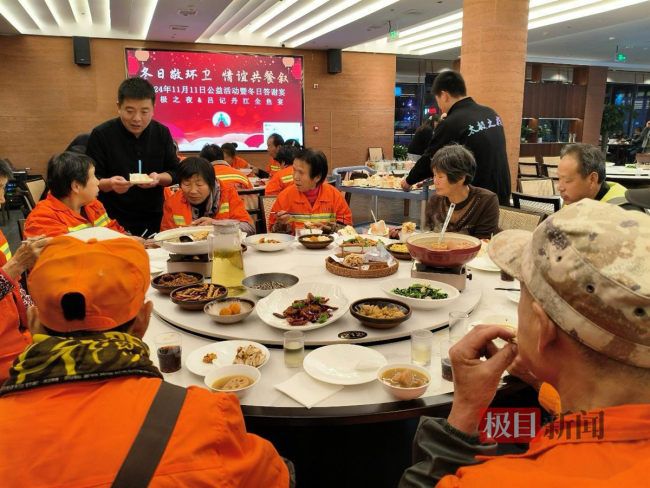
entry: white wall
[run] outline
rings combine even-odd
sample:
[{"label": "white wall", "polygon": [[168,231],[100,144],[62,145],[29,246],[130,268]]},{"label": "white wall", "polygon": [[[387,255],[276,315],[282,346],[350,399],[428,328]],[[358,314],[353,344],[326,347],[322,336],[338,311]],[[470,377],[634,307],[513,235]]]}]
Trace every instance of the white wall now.
[{"label": "white wall", "polygon": [[607,83],[619,83],[642,84],[650,84],[650,73],[638,72],[608,70]]}]

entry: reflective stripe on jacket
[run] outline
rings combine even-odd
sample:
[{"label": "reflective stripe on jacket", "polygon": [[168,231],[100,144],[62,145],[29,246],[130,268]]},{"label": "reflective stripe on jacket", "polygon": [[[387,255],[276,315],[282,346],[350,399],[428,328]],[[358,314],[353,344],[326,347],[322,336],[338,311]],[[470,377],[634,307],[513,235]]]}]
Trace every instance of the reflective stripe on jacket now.
[{"label": "reflective stripe on jacket", "polygon": [[274,159],[275,158],[270,157],[270,161],[268,165],[266,170],[269,175],[269,177],[271,177],[277,172],[281,170],[280,164]]},{"label": "reflective stripe on jacket", "polygon": [[11,251],[9,247],[8,242],[0,230],[0,267],[4,266],[9,259],[11,259],[12,255]]},{"label": "reflective stripe on jacket", "polygon": [[213,164],[215,175],[220,182],[224,185],[234,186],[236,190],[247,189],[252,189],[253,186],[248,177],[241,172],[233,168],[226,164]]},{"label": "reflective stripe on jacket", "polygon": [[265,195],[278,195],[282,191],[293,184],[293,166],[287,166],[274,174],[267,184],[265,191]]}]

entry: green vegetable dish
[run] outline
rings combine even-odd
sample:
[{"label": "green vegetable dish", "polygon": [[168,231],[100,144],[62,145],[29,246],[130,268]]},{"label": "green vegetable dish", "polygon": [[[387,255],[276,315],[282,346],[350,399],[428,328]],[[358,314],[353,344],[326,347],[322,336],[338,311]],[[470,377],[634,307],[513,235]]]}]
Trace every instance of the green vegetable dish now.
[{"label": "green vegetable dish", "polygon": [[406,288],[394,288],[391,292],[404,297],[410,298],[432,300],[448,298],[448,294],[442,291],[438,288],[434,288],[428,285],[416,283]]}]

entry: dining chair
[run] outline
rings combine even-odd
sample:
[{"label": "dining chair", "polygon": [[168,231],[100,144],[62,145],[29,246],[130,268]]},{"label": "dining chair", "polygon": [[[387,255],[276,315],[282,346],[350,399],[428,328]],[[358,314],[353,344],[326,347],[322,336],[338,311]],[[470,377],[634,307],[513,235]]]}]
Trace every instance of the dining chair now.
[{"label": "dining chair", "polygon": [[541,172],[539,166],[536,162],[524,162],[520,160],[519,163],[519,175],[531,176],[535,176],[537,177],[541,176]]},{"label": "dining chair", "polygon": [[537,226],[548,216],[544,213],[518,209],[506,206],[500,206],[499,213],[499,222],[498,226],[500,230],[508,230],[513,229],[530,231],[534,231]]},{"label": "dining chair", "polygon": [[39,202],[46,188],[45,180],[41,177],[37,178],[24,181],[25,188],[30,192],[34,203]]},{"label": "dining chair", "polygon": [[557,196],[543,196],[529,195],[518,192],[512,192],[513,203],[515,208],[525,210],[544,213],[544,214],[549,215],[560,210],[561,209],[562,201],[561,197]]},{"label": "dining chair", "polygon": [[550,178],[517,178],[517,187],[519,192],[529,195],[544,196],[552,196],[556,193],[554,191],[553,180]]},{"label": "dining chair", "polygon": [[550,177],[552,178],[557,177],[557,171],[558,165],[556,164],[550,164],[544,163],[542,166],[542,176],[545,177]]},{"label": "dining chair", "polygon": [[553,165],[557,166],[559,164],[561,157],[559,156],[544,156],[543,159],[543,163],[549,165]]},{"label": "dining chair", "polygon": [[384,159],[383,152],[383,148],[381,147],[369,147],[369,159],[372,161],[380,161]]},{"label": "dining chair", "polygon": [[536,157],[532,156],[534,157],[519,157],[519,162],[532,163],[537,163],[537,161]]},{"label": "dining chair", "polygon": [[6,202],[0,205],[0,213],[2,217],[2,225],[4,226],[6,223],[6,221],[11,219],[9,211],[7,202]]},{"label": "dining chair", "polygon": [[269,232],[268,221],[269,223],[269,216],[272,208],[277,198],[277,195],[260,195],[259,200],[259,207],[263,210],[261,213],[261,227],[264,232]]}]

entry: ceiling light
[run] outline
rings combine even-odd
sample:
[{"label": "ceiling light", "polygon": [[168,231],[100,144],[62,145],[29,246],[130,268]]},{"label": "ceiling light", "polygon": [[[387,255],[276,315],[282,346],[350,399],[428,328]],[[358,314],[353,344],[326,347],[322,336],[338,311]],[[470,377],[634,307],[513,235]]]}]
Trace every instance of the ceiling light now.
[{"label": "ceiling light", "polygon": [[61,15],[59,11],[58,6],[55,0],[45,0],[45,2],[57,24],[61,27],[64,23],[63,17]]},{"label": "ceiling light", "polygon": [[443,17],[427,23],[400,31],[400,36],[404,37],[420,32],[431,29],[431,28],[449,23],[458,20],[462,19],[464,13],[461,11],[445,17]]},{"label": "ceiling light", "polygon": [[69,3],[77,24],[82,25],[92,25],[92,20],[88,0],[69,0]]},{"label": "ceiling light", "polygon": [[[587,8],[570,7],[575,9],[568,12],[563,8],[564,13],[553,15],[549,15],[556,12],[556,11],[545,14],[545,17],[533,22],[529,21],[528,28],[530,30],[540,27],[585,17],[610,11],[646,2],[650,0],[619,0],[621,1],[603,2]],[[568,2],[573,5],[576,4],[584,5],[596,3],[594,0],[588,1],[584,0],[579,2]],[[532,12],[529,20],[532,18]],[[558,8],[562,6],[558,5]]]},{"label": "ceiling light", "polygon": [[268,37],[288,25],[293,23],[293,22],[309,13],[314,11],[329,1],[330,0],[314,0],[292,14],[282,20],[278,22],[274,22],[274,25],[264,33],[265,37]]},{"label": "ceiling light", "polygon": [[44,30],[44,26],[42,20],[38,18],[38,16],[31,4],[29,4],[27,0],[19,0],[20,4],[40,30]]},{"label": "ceiling light", "polygon": [[362,0],[346,0],[333,6],[320,14],[304,22],[299,26],[292,30],[282,35],[278,40],[282,42],[293,37],[302,32],[316,25],[317,25],[331,17],[356,4]]},{"label": "ceiling light", "polygon": [[245,30],[251,33],[255,31],[288,8],[295,4],[298,0],[281,0],[277,2],[263,14],[253,21],[249,25]]},{"label": "ceiling light", "polygon": [[462,32],[456,32],[451,34],[443,36],[437,36],[432,39],[414,44],[407,47],[408,50],[416,50],[431,46],[432,46],[456,40],[461,39],[462,35]]},{"label": "ceiling light", "polygon": [[9,9],[7,4],[0,2],[0,14],[16,29],[22,34],[25,33],[26,29],[24,25],[19,21]]},{"label": "ceiling light", "polygon": [[611,40],[615,40],[615,37],[609,37],[610,42]]},{"label": "ceiling light", "polygon": [[143,16],[143,29],[141,35],[141,39],[145,40],[148,34],[152,19],[154,15],[158,0],[141,0],[144,1],[148,1],[148,4],[146,8],[145,13]]},{"label": "ceiling light", "polygon": [[401,38],[395,44],[398,46],[403,46],[415,42],[433,37],[438,35],[456,31],[462,31],[462,21],[458,21],[438,28],[426,31],[422,33],[405,39]]},{"label": "ceiling light", "polygon": [[416,51],[412,54],[423,55],[443,51],[461,46],[461,40],[450,42],[445,44],[441,44],[434,47],[424,49],[419,51]]},{"label": "ceiling light", "polygon": [[529,9],[531,9],[552,3],[557,1],[559,0],[530,0],[529,7]]},{"label": "ceiling light", "polygon": [[360,10],[351,13],[338,20],[332,22],[325,26],[290,43],[288,47],[296,47],[309,41],[357,20],[397,2],[398,0],[379,0],[371,4]]}]

